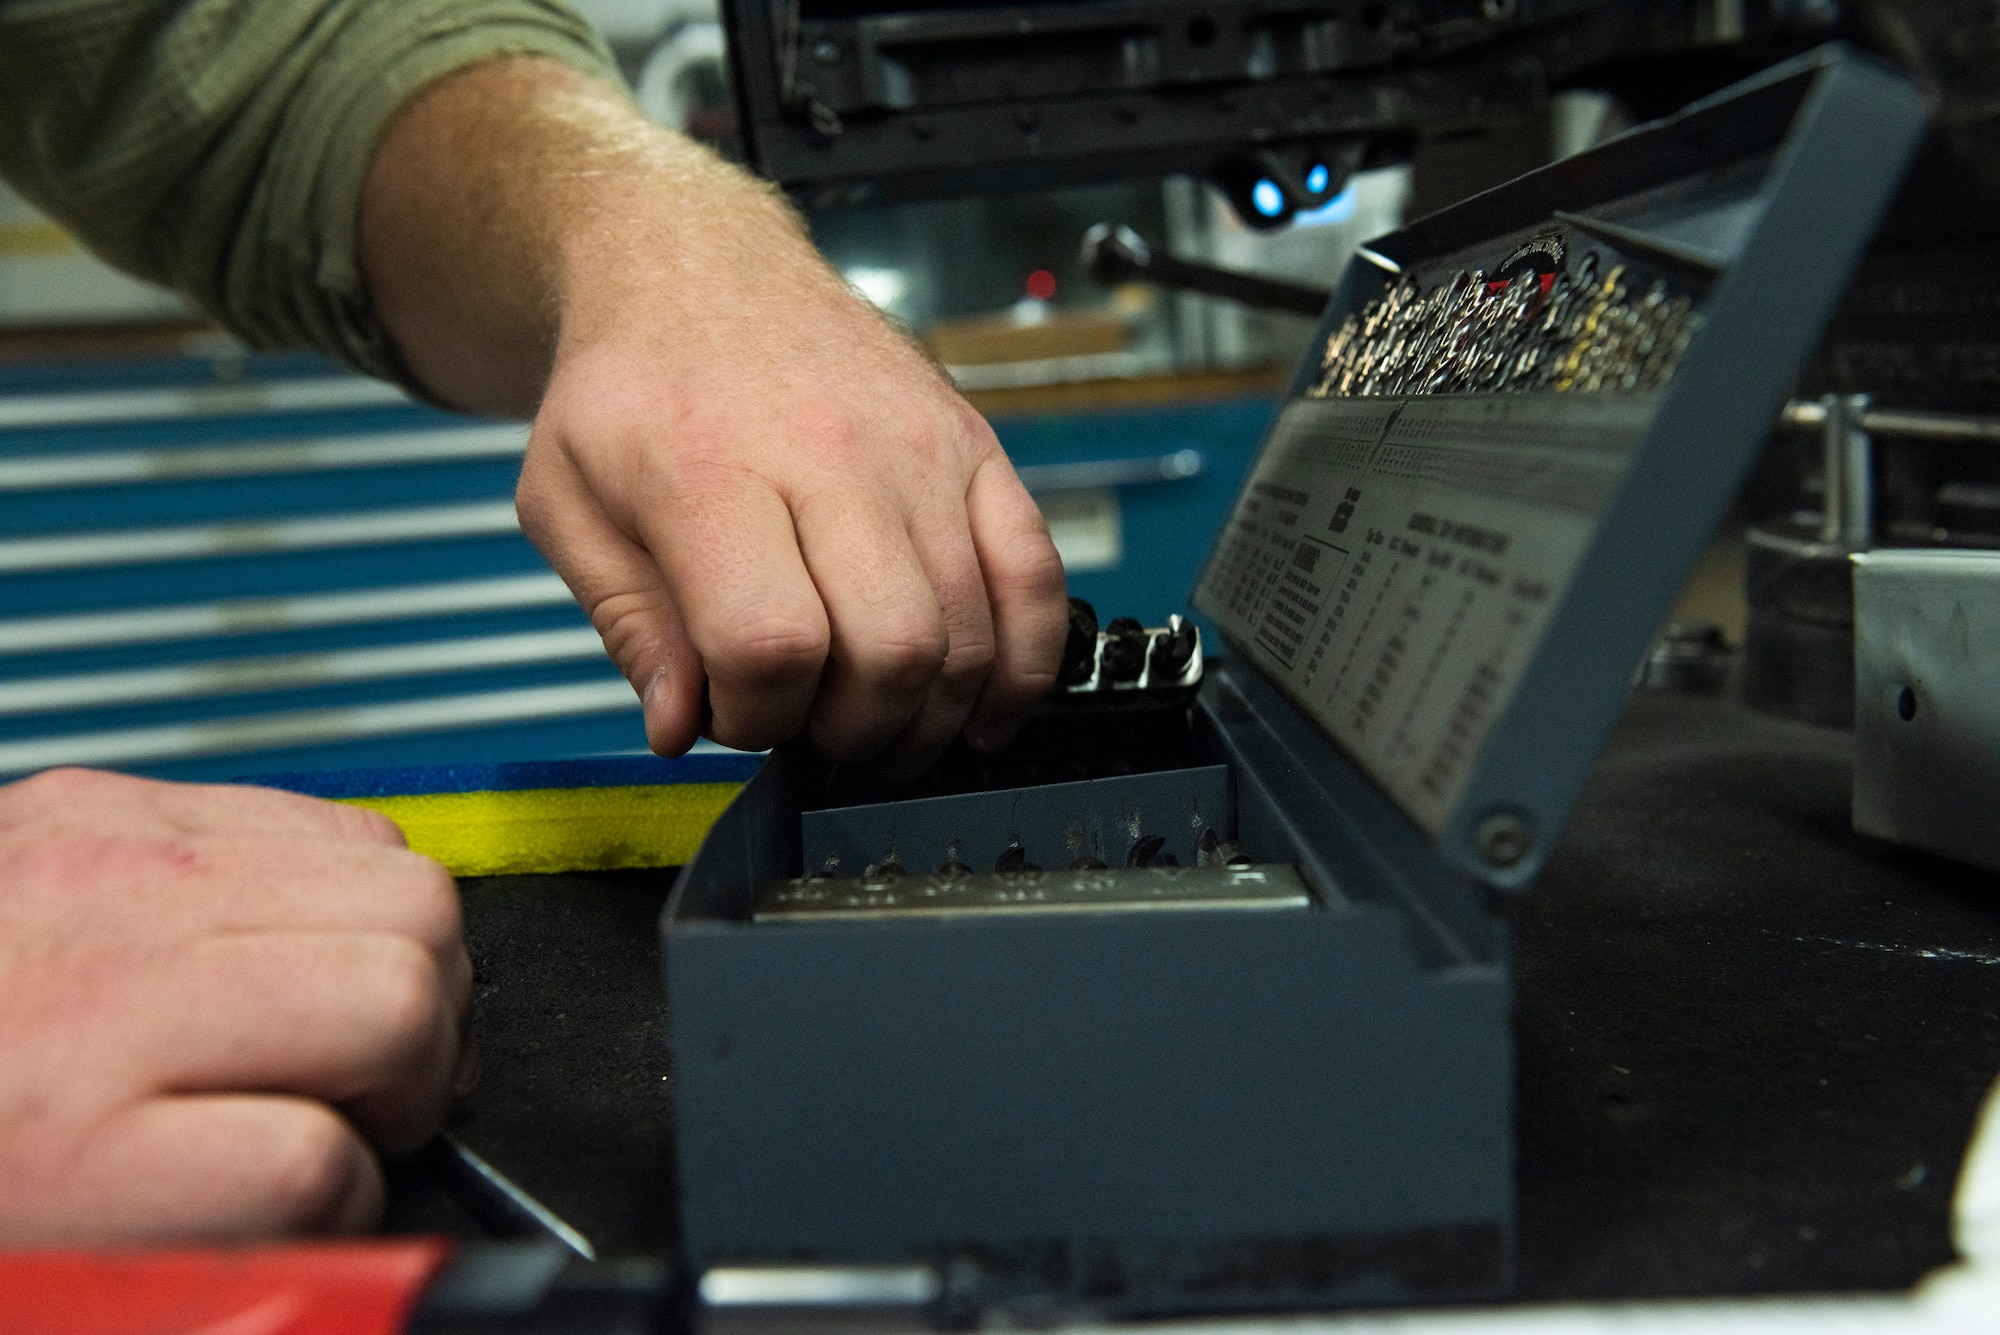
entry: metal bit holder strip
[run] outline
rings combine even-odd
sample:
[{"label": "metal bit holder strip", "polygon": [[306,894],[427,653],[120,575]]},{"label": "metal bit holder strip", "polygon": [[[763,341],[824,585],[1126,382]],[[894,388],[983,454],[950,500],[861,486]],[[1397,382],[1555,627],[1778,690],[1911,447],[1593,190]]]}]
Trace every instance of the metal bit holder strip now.
[{"label": "metal bit holder strip", "polygon": [[775,883],[760,893],[752,918],[758,922],[894,917],[932,917],[1033,913],[1186,910],[1302,910],[1311,907],[1311,896],[1295,870],[1288,866],[1217,866],[1189,868],[1166,867],[855,878],[813,877]]},{"label": "metal bit holder strip", "polygon": [[886,876],[1023,872],[1038,865],[1085,871],[1107,866],[1224,865],[1241,855],[1229,838],[1231,799],[1227,767],[1213,765],[1079,781],[801,812],[801,871],[823,877]]},{"label": "metal bit holder strip", "polygon": [[1636,292],[1637,277],[1622,263],[1614,263],[1600,278],[1596,253],[1585,253],[1568,269],[1540,279],[1532,273],[1510,280],[1490,280],[1482,270],[1458,270],[1426,292],[1408,275],[1348,319],[1327,340],[1309,397],[1398,396],[1462,393],[1562,393],[1645,392],[1665,386],[1702,319],[1688,294],[1673,294],[1667,280],[1658,277]]},{"label": "metal bit holder strip", "polygon": [[[1196,839],[1194,865],[1198,867],[1248,867],[1252,862],[1233,840],[1224,839],[1213,826],[1204,828]],[[1180,867],[1180,859],[1166,848],[1166,836],[1140,834],[1134,838],[1124,858],[1124,867],[1132,869]],[[1045,873],[1041,865],[1031,860],[1026,846],[1017,839],[1009,843],[994,861],[994,874],[1039,877]],[[885,886],[899,878],[909,875],[900,852],[891,849],[864,870],[860,878],[864,884]],[[963,843],[956,839],[948,841],[945,859],[931,875],[941,878],[965,877],[979,874],[961,860]],[[1092,853],[1074,857],[1065,869],[1070,872],[1096,872],[1110,869],[1107,863]],[[830,872],[801,878],[797,883],[836,879]]]},{"label": "metal bit holder strip", "polygon": [[1177,614],[1170,616],[1166,627],[1140,628],[1135,621],[1124,627],[1118,620],[1096,634],[1089,675],[1077,680],[1066,680],[1057,694],[1071,696],[1087,695],[1101,691],[1132,692],[1184,688],[1199,685],[1203,675],[1203,657],[1198,628]]}]

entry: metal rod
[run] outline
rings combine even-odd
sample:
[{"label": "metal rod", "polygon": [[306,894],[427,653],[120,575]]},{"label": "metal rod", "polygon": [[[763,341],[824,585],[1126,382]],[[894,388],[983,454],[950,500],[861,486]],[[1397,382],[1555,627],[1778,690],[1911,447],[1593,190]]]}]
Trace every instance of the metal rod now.
[{"label": "metal rod", "polygon": [[1861,550],[1873,545],[1872,482],[1872,441],[1860,424],[1867,410],[1867,395],[1828,395],[1819,400],[1822,435],[1824,492],[1820,538],[1823,542],[1840,545],[1850,550]]},{"label": "metal rod", "polygon": [[1151,282],[1164,287],[1218,297],[1257,308],[1281,311],[1318,318],[1332,296],[1328,290],[1267,278],[1153,253],[1142,237],[1128,226],[1099,223],[1087,230],[1082,245],[1082,264],[1095,280],[1106,285],[1133,280]]},{"label": "metal rod", "polygon": [[1871,434],[1915,437],[1942,441],[1953,440],[2000,442],[2000,418],[1888,409],[1869,409],[1861,415],[1861,426]]},{"label": "metal rod", "polygon": [[546,1238],[557,1242],[586,1262],[598,1259],[593,1246],[584,1235],[454,1137],[443,1132],[415,1153],[416,1161],[472,1216],[494,1236],[507,1239]]},{"label": "metal rod", "polygon": [[1821,400],[1820,424],[1822,439],[1822,496],[1820,541],[1829,544],[1838,543],[1845,521],[1843,510],[1846,494],[1844,479],[1845,462],[1844,435],[1846,424],[1838,408],[1838,396],[1828,395]]},{"label": "metal rod", "polygon": [[1865,425],[1869,396],[1852,394],[1844,399],[1843,411],[1846,427],[1843,435],[1844,463],[1842,478],[1845,488],[1842,509],[1845,523],[1840,536],[1843,544],[1851,550],[1863,550],[1873,545],[1874,515],[1873,497],[1874,487],[1873,441]]},{"label": "metal rod", "polygon": [[[1862,409],[1855,418],[1858,428],[1872,436],[1886,436],[1937,441],[2000,442],[2000,417],[1948,413],[1923,410],[1880,408],[1869,406]],[[1816,401],[1793,400],[1787,403],[1781,414],[1780,424],[1789,428],[1815,430],[1823,428],[1827,418],[1826,399]]]}]

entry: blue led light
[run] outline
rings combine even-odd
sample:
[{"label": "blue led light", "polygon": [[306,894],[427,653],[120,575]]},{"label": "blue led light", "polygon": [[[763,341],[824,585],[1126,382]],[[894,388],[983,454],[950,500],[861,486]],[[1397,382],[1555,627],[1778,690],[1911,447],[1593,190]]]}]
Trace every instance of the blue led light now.
[{"label": "blue led light", "polygon": [[1316,210],[1304,211],[1294,215],[1293,222],[1294,226],[1309,226],[1341,223],[1351,220],[1355,215],[1357,203],[1357,187],[1351,182]]},{"label": "blue led light", "polygon": [[1259,179],[1251,190],[1251,201],[1257,212],[1268,218],[1278,217],[1284,212],[1285,200],[1282,192],[1276,184],[1268,179]]},{"label": "blue led light", "polygon": [[1326,190],[1329,184],[1330,176],[1328,169],[1322,164],[1315,164],[1309,170],[1305,179],[1305,183],[1309,191],[1316,195]]}]

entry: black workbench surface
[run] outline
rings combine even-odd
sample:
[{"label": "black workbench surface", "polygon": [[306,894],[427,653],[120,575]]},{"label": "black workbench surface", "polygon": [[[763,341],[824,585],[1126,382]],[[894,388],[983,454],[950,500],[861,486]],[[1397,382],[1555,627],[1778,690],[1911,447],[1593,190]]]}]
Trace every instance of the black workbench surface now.
[{"label": "black workbench surface", "polygon": [[[1516,904],[1520,1297],[1538,1299],[1902,1288],[1951,1257],[1947,1220],[1954,1176],[1984,1092],[2000,1071],[2000,877],[1859,838],[1848,829],[1849,735],[1765,718],[1718,700],[1637,696],[1538,889]],[[610,1253],[662,1250],[672,1239],[671,1119],[655,922],[671,873],[471,879],[463,886],[485,1076],[454,1127],[463,1139]],[[471,1230],[470,1222],[419,1177],[395,1174],[390,1226]]]}]

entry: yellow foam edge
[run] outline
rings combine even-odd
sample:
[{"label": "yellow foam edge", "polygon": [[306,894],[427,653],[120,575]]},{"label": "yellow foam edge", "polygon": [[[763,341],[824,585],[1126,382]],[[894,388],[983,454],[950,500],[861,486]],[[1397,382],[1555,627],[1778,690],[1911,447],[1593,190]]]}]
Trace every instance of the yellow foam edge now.
[{"label": "yellow foam edge", "polygon": [[375,810],[397,822],[411,848],[439,860],[456,876],[488,876],[675,866],[689,861],[710,826],[743,785],[737,783],[688,784],[423,794],[341,799],[348,804]]}]

